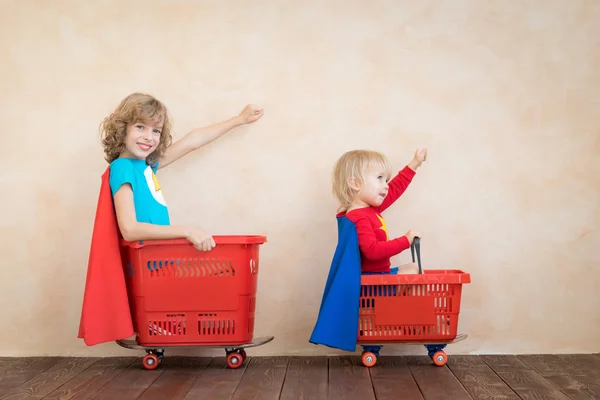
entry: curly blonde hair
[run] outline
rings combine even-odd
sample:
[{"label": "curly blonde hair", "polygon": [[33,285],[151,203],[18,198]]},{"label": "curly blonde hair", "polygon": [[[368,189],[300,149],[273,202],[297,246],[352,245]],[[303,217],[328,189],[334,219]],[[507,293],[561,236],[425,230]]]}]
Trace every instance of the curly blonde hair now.
[{"label": "curly blonde hair", "polygon": [[141,123],[158,126],[162,125],[159,145],[155,151],[149,155],[146,161],[149,165],[155,162],[161,157],[172,142],[171,125],[169,114],[165,105],[151,95],[140,93],[133,93],[123,99],[114,112],[104,119],[100,125],[100,131],[105,155],[105,159],[109,164],[118,158],[125,149],[125,139],[128,126],[138,123]]},{"label": "curly blonde hair", "polygon": [[388,181],[391,177],[392,169],[389,161],[386,156],[381,153],[370,150],[353,150],[345,153],[338,159],[334,167],[333,176],[333,192],[340,204],[338,212],[344,212],[348,210],[354,201],[357,191],[352,188],[350,184],[351,179],[355,179],[359,184],[363,184],[366,170],[371,165],[382,166],[386,174]]}]

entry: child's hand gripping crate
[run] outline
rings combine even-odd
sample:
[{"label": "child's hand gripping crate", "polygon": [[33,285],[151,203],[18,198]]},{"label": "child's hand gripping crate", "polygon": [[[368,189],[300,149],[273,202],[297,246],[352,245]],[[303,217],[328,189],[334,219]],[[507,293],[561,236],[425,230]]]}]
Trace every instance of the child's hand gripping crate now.
[{"label": "child's hand gripping crate", "polygon": [[461,301],[462,285],[471,282],[470,275],[459,270],[429,270],[422,272],[421,267],[419,239],[417,237],[412,248],[414,262],[414,250],[416,246],[420,274],[381,275],[363,275],[361,279],[361,291],[359,309],[359,320],[358,343],[364,347],[363,364],[370,366],[374,365],[382,344],[387,343],[414,343],[425,344],[436,365],[445,365],[448,356],[441,350],[449,343],[467,336],[457,337],[458,319]]}]

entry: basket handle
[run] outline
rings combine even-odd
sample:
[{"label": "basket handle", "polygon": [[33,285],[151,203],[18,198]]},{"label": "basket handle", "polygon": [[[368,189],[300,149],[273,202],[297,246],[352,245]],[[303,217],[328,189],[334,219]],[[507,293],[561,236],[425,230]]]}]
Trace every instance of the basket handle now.
[{"label": "basket handle", "polygon": [[420,237],[416,236],[415,236],[411,245],[411,249],[412,261],[415,262],[415,250],[416,252],[419,271],[419,274],[423,274],[422,269],[421,263],[420,244]]}]

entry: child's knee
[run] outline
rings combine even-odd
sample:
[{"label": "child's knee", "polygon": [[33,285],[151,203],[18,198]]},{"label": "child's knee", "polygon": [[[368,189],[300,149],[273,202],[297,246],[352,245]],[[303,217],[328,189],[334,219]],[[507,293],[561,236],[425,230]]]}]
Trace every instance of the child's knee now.
[{"label": "child's knee", "polygon": [[416,263],[411,263],[410,266],[410,273],[414,274],[418,274],[419,272],[418,264]]},{"label": "child's knee", "polygon": [[402,274],[418,274],[419,272],[418,264],[413,262],[414,263],[407,264],[400,267],[398,272]]}]

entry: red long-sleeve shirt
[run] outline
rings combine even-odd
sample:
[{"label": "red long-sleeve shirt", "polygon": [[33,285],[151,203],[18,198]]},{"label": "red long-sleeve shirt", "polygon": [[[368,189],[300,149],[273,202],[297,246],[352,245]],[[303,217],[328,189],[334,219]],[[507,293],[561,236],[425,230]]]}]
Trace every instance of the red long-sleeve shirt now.
[{"label": "red long-sleeve shirt", "polygon": [[390,257],[396,255],[410,247],[410,243],[407,237],[405,236],[389,240],[386,224],[380,214],[397,200],[404,192],[411,182],[416,172],[406,166],[390,181],[387,196],[379,207],[367,207],[353,210],[349,212],[337,214],[339,216],[344,215],[356,225],[361,258],[361,262],[362,272],[388,272],[391,266]]}]

